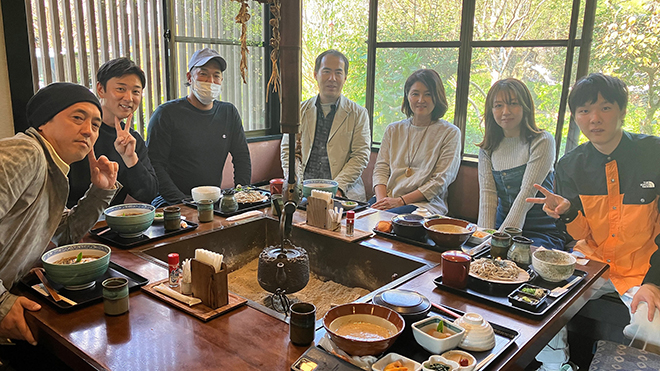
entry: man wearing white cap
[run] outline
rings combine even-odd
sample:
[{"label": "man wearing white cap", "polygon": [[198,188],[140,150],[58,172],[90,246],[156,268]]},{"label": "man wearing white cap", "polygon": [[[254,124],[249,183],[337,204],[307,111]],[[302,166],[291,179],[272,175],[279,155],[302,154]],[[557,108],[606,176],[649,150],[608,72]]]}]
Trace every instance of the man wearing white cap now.
[{"label": "man wearing white cap", "polygon": [[222,186],[223,170],[227,155],[231,153],[234,170],[234,185],[241,184],[245,185],[251,183],[251,160],[239,112],[233,104],[219,101],[224,72],[227,66],[226,61],[213,49],[205,48],[195,52],[188,63],[187,84],[191,87],[188,96],[164,103],[156,109],[149,122],[147,144],[151,161],[158,178],[160,195],[152,203],[156,206],[179,203],[191,194],[191,189],[197,186]]}]

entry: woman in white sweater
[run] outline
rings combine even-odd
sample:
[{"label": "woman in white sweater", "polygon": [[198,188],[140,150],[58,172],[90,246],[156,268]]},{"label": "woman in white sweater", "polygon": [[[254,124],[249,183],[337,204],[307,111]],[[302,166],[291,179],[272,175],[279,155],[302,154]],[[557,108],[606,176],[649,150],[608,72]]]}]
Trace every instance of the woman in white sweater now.
[{"label": "woman in white sweater", "polygon": [[455,180],[460,164],[461,143],[460,131],[457,127],[440,118],[446,113],[448,105],[442,80],[436,71],[428,69],[422,69],[413,73],[407,80],[404,87],[404,96],[401,110],[409,118],[388,125],[383,137],[373,175],[375,197],[371,200],[373,208],[390,211],[399,214],[412,212],[418,207],[427,208],[431,213],[446,214],[448,210],[446,202],[448,186]]},{"label": "woman in white sweater", "polygon": [[539,128],[535,122],[534,104],[530,92],[524,83],[517,79],[509,78],[495,82],[487,94],[484,114],[485,130],[484,140],[480,144],[478,171],[480,190],[479,226],[487,228],[496,228],[501,230],[506,227],[515,227],[523,229],[523,235],[533,240],[534,245],[563,250],[565,242],[564,233],[555,226],[555,221],[542,211],[542,206],[525,202],[527,197],[538,197],[534,184],[541,184],[548,189],[552,189],[554,177],[553,166],[555,159],[555,142],[551,134]]}]

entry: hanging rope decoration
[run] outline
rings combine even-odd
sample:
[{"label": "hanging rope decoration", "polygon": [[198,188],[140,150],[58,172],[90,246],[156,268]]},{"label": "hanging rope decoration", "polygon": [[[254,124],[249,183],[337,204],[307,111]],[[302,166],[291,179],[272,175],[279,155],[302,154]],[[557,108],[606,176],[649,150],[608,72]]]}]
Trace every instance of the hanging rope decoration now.
[{"label": "hanging rope decoration", "polygon": [[[281,0],[256,0],[263,4],[270,4],[270,11],[273,17],[269,22],[272,28],[272,35],[270,42],[272,49],[270,56],[272,64],[272,73],[267,85],[267,91],[272,87],[272,92],[279,93],[281,82],[278,65],[280,42],[280,38]],[[239,12],[235,19],[237,23],[241,24],[241,34],[240,38],[241,46],[241,59],[240,66],[241,76],[244,84],[247,84],[247,55],[249,51],[247,47],[247,23],[250,18],[248,0],[232,0],[241,4]],[[281,103],[281,96],[278,95]],[[268,101],[268,94],[265,99]]]}]

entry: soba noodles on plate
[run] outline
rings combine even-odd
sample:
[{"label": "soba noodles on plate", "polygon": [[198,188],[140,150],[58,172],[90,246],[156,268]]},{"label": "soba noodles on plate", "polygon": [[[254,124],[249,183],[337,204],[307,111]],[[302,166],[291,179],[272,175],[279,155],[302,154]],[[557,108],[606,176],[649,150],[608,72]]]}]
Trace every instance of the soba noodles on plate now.
[{"label": "soba noodles on plate", "polygon": [[338,335],[355,340],[360,340],[375,341],[385,339],[392,336],[391,332],[383,326],[368,322],[349,322],[339,327],[335,332]]},{"label": "soba noodles on plate", "polygon": [[473,261],[470,265],[470,272],[486,280],[514,281],[518,279],[520,270],[515,263],[509,260],[481,258]]},{"label": "soba noodles on plate", "polygon": [[260,192],[252,190],[248,190],[246,191],[240,191],[235,194],[235,198],[238,203],[253,203],[265,201],[269,198]]},{"label": "soba noodles on plate", "polygon": [[77,261],[77,256],[71,256],[73,257],[69,257],[63,258],[55,262],[54,263],[54,264],[67,265],[75,264],[79,264],[92,261],[99,259],[99,257],[89,256],[83,256],[80,261]]},{"label": "soba noodles on plate", "polygon": [[427,227],[435,231],[446,233],[454,234],[458,234],[469,233],[469,230],[463,227],[455,225],[447,224],[436,224],[429,227]]}]

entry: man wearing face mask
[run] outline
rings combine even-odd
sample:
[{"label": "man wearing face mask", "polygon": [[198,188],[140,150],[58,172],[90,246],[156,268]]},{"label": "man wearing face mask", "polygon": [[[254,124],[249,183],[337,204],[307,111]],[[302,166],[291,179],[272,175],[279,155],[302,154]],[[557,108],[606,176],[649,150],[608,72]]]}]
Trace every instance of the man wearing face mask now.
[{"label": "man wearing face mask", "polygon": [[148,128],[147,144],[150,158],[158,179],[160,195],[151,203],[157,206],[180,203],[183,198],[190,197],[192,188],[199,186],[221,186],[224,165],[230,152],[234,168],[234,185],[251,183],[251,161],[246,139],[239,113],[233,104],[219,101],[224,72],[227,66],[226,61],[214,50],[205,48],[195,52],[188,63],[187,82],[191,89],[188,96],[164,103],[156,109],[150,120]]}]

